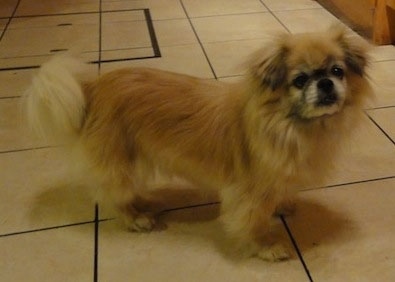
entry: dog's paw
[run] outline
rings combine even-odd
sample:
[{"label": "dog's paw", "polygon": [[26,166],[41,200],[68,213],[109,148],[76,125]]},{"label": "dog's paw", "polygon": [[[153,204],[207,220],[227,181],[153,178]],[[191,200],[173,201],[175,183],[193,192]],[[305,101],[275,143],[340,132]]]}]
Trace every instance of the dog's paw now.
[{"label": "dog's paw", "polygon": [[273,262],[286,260],[290,258],[290,254],[288,249],[282,245],[280,244],[275,244],[273,245],[264,247],[258,252],[257,256],[260,258],[264,260]]},{"label": "dog's paw", "polygon": [[149,232],[153,230],[156,225],[156,221],[153,216],[146,214],[141,213],[133,217],[129,217],[125,219],[124,220],[126,226],[129,231],[138,232]]}]

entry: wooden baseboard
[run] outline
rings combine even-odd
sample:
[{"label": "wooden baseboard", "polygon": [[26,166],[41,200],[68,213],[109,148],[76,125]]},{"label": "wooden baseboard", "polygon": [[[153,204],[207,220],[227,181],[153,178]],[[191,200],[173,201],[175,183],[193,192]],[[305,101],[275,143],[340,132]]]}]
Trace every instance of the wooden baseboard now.
[{"label": "wooden baseboard", "polygon": [[346,0],[348,1],[340,0],[317,0],[320,4],[360,34],[370,39],[377,44],[386,44],[395,43],[395,0]]}]

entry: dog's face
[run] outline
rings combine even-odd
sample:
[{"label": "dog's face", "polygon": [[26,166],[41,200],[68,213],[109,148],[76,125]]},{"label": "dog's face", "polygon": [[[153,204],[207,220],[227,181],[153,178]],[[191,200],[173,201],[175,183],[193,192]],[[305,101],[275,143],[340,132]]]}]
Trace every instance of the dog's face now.
[{"label": "dog's face", "polygon": [[287,109],[288,116],[301,120],[309,120],[332,115],[340,112],[346,103],[350,103],[356,94],[354,84],[364,78],[364,70],[367,62],[364,45],[357,43],[347,35],[343,28],[333,27],[327,33],[315,34],[285,35],[271,50],[264,50],[260,59],[254,66],[253,71],[257,79],[261,81],[261,86],[265,95],[273,95],[281,105]]}]

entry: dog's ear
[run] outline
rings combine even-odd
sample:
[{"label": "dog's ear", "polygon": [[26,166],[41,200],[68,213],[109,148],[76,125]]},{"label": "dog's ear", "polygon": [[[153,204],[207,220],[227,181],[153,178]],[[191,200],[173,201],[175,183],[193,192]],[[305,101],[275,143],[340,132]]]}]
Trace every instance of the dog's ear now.
[{"label": "dog's ear", "polygon": [[355,35],[351,35],[349,31],[347,31],[345,27],[340,25],[334,25],[329,29],[329,33],[330,33],[335,42],[339,43],[343,50],[344,54],[344,58],[346,66],[353,72],[363,77],[368,61],[368,57],[367,53],[370,48],[368,43]]},{"label": "dog's ear", "polygon": [[267,48],[262,49],[255,53],[251,59],[251,71],[253,76],[260,81],[265,88],[269,88],[273,91],[286,84],[287,77],[288,73],[288,69],[286,59],[289,49],[285,43],[285,39],[280,37],[277,43]]}]

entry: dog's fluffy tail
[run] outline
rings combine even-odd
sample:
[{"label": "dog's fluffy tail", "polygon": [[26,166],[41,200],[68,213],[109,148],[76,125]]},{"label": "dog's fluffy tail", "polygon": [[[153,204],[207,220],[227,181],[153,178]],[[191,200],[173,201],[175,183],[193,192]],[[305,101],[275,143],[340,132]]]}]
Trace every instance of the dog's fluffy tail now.
[{"label": "dog's fluffy tail", "polygon": [[42,65],[38,73],[34,78],[30,87],[25,94],[25,105],[27,121],[31,129],[42,137],[59,142],[64,143],[77,136],[83,122],[85,111],[85,99],[83,91],[83,83],[90,78],[88,65],[68,55],[63,55],[55,57],[48,62]]}]

